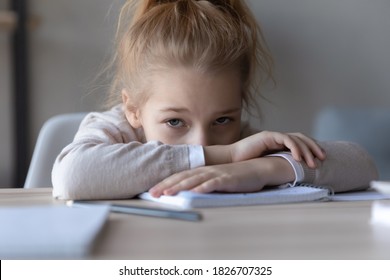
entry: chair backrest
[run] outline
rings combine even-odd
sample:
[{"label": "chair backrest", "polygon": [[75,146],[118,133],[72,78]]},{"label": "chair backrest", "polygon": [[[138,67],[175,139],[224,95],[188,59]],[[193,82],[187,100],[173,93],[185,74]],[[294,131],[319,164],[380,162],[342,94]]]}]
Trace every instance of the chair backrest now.
[{"label": "chair backrest", "polygon": [[39,133],[30,164],[27,176],[25,181],[24,188],[52,187],[51,178],[51,171],[56,157],[65,146],[72,142],[82,120],[87,113],[72,113],[68,114],[64,114],[55,116],[46,121],[42,127]]},{"label": "chair backrest", "polygon": [[390,109],[386,108],[359,108],[341,107],[339,108],[331,107],[323,110],[319,113],[315,121],[313,131],[313,137],[318,140],[345,140],[354,142],[359,144],[366,149],[373,158],[378,168],[380,179],[386,180],[390,180]]}]

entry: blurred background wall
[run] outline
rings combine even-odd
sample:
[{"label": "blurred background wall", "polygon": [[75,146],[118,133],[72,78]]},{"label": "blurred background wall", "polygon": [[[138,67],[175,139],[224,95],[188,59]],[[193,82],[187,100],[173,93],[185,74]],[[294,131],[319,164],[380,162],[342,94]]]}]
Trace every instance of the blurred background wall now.
[{"label": "blurred background wall", "polygon": [[[311,135],[315,115],[323,108],[331,105],[371,107],[390,107],[390,16],[390,0],[250,0],[249,4],[261,24],[267,41],[275,60],[277,87],[270,87],[264,93],[267,100],[260,100],[263,115],[261,120],[252,120],[258,128],[284,131],[300,131]],[[92,81],[110,55],[118,10],[124,0],[29,0],[29,13],[39,18],[40,24],[29,32],[30,80],[29,123],[31,131],[28,141],[30,158],[40,128],[45,120],[56,114],[70,112],[100,110],[100,104],[106,90],[102,81]],[[12,186],[14,140],[12,133],[12,94],[9,32],[0,30],[0,186]],[[0,0],[0,10],[8,9],[10,0]]]}]

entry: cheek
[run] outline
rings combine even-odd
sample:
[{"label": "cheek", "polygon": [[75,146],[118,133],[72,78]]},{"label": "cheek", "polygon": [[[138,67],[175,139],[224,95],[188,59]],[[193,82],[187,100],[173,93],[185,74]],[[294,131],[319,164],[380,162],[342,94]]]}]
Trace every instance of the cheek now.
[{"label": "cheek", "polygon": [[147,141],[157,141],[161,142],[165,144],[176,144],[177,138],[175,134],[163,123],[162,123],[161,119],[153,115],[143,116],[141,123],[142,121],[142,128],[144,132],[146,142]]},{"label": "cheek", "polygon": [[152,123],[150,124],[145,124],[143,127],[146,140],[147,141],[157,141],[161,142],[165,144],[178,144],[176,143],[178,139],[171,133],[168,132],[170,131],[163,126],[165,125]]}]

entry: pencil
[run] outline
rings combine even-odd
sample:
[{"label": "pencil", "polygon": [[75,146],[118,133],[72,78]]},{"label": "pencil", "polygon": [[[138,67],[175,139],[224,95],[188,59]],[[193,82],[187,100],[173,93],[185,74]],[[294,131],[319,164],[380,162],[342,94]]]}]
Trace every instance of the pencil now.
[{"label": "pencil", "polygon": [[190,221],[198,221],[202,219],[202,217],[200,213],[193,211],[186,211],[166,209],[147,207],[135,206],[114,204],[108,203],[100,203],[91,201],[87,201],[69,200],[66,204],[71,207],[87,207],[93,205],[97,205],[102,204],[109,205],[110,209],[110,212],[129,214],[145,216],[154,217],[176,219]]}]

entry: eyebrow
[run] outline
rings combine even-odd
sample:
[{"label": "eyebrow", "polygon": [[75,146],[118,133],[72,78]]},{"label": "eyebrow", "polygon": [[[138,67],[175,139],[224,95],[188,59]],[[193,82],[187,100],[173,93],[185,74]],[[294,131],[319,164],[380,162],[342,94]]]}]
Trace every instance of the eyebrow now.
[{"label": "eyebrow", "polygon": [[241,111],[241,108],[237,107],[235,108],[233,108],[223,111],[217,113],[223,115],[229,114],[236,113]]},{"label": "eyebrow", "polygon": [[[160,108],[160,112],[174,112],[178,113],[189,112],[190,110],[184,107],[169,107],[161,109]],[[240,107],[237,107],[233,108],[217,112],[216,113],[216,114],[221,115],[225,115],[239,112],[241,109]]]},{"label": "eyebrow", "polygon": [[190,111],[186,108],[176,107],[169,107],[165,108],[159,110],[162,112],[174,112],[179,113],[184,112],[188,112]]}]

